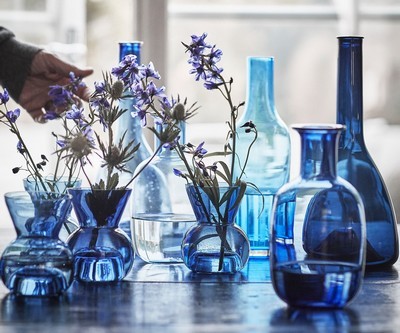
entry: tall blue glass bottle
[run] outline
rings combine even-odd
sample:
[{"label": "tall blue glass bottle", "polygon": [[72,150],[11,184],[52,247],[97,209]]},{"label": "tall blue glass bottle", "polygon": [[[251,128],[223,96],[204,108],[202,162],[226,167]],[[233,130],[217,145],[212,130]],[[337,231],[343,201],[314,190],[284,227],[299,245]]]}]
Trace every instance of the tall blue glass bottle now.
[{"label": "tall blue glass bottle", "polygon": [[362,58],[362,37],[339,37],[338,71],[337,84],[337,123],[346,125],[346,129],[341,137],[339,148],[339,156],[338,171],[339,175],[347,180],[355,187],[362,197],[365,207],[367,231],[367,266],[374,266],[391,265],[395,263],[398,257],[398,239],[396,219],[389,195],[383,180],[365,145],[363,134],[363,113]]},{"label": "tall blue glass bottle", "polygon": [[274,58],[248,57],[247,93],[244,113],[238,123],[237,129],[238,133],[237,150],[240,161],[235,166],[235,175],[238,176],[241,170],[241,165],[244,161],[253,136],[240,127],[249,120],[253,121],[258,131],[258,137],[251,151],[250,156],[243,179],[257,185],[263,196],[249,187],[242,201],[237,218],[237,224],[247,233],[251,247],[250,256],[268,256],[269,250],[269,218],[273,197],[276,192],[289,178],[290,140],[288,129],[279,116],[275,107],[273,74],[274,66]]},{"label": "tall blue glass bottle", "polygon": [[[143,134],[140,119],[132,117],[133,107],[135,103],[135,99],[131,97],[126,97],[120,100],[120,107],[129,110],[123,114],[118,121],[118,124],[116,136],[116,140],[119,140],[124,134],[126,132],[124,139],[124,143],[127,144],[133,140],[134,140],[135,144],[140,143],[140,147],[135,153],[133,158],[127,162],[126,167],[132,174],[124,173],[120,175],[120,184],[124,185],[128,182],[139,164],[151,156],[151,149]],[[134,41],[132,42],[123,42],[119,43],[119,60],[121,61],[126,55],[131,54],[135,55],[139,64],[141,63],[140,51],[143,43],[140,41]],[[127,205],[120,223],[120,228],[127,232],[130,235],[129,229],[131,216],[130,205]],[[124,94],[129,95],[129,91]]]}]

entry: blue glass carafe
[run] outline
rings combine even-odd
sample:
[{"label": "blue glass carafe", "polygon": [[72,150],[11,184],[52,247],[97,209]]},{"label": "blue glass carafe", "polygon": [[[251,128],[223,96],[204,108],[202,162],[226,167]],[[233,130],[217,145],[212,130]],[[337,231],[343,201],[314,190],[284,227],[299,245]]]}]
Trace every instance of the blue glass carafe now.
[{"label": "blue glass carafe", "polygon": [[[124,136],[124,144],[125,146],[132,141],[136,144],[140,143],[139,149],[135,153],[132,159],[126,163],[126,168],[131,173],[122,173],[120,176],[120,184],[126,184],[131,178],[134,172],[140,163],[150,157],[152,153],[149,145],[144,135],[139,117],[133,117],[131,112],[134,112],[135,99],[129,95],[131,94],[129,89],[124,92],[125,97],[120,100],[119,104],[120,108],[128,110],[119,118],[117,125],[116,140],[118,140]],[[136,56],[137,63],[140,64],[141,60],[141,47],[144,42],[138,41],[134,41],[130,42],[123,42],[119,43],[119,58],[120,62],[126,55],[132,54]],[[121,219],[120,226],[129,236],[130,234],[130,224],[131,214],[130,205],[127,206]]]},{"label": "blue glass carafe", "polygon": [[274,58],[248,57],[248,64],[247,93],[244,112],[237,125],[238,138],[237,143],[237,153],[239,158],[234,168],[236,177],[240,174],[242,166],[246,158],[248,149],[254,136],[245,132],[245,128],[240,127],[250,120],[255,124],[258,132],[258,137],[251,150],[243,180],[256,184],[262,195],[249,186],[243,199],[237,217],[237,224],[245,231],[249,238],[251,246],[250,256],[268,256],[269,250],[269,218],[273,196],[280,187],[289,180],[290,138],[288,129],[278,114],[275,106],[274,93]]},{"label": "blue glass carafe", "polygon": [[352,185],[345,180],[337,176],[337,148],[340,133],[343,129],[343,125],[298,125],[293,127],[301,136],[301,155],[300,176],[279,189],[274,199],[271,217],[272,221],[270,245],[270,267],[273,286],[278,296],[290,306],[303,307],[341,308],[350,302],[360,289],[365,266],[366,242],[366,231],[364,207],[360,196]]},{"label": "blue glass carafe", "polygon": [[[185,233],[196,221],[185,187],[186,181],[181,177],[177,177],[174,173],[174,169],[185,170],[185,166],[175,149],[164,147],[159,148],[160,144],[159,140],[155,136],[155,150],[159,150],[155,157],[144,161],[138,166],[138,170],[145,168],[135,180],[133,184],[132,215],[131,231],[135,252],[141,259],[149,263],[179,263],[183,262],[181,254],[181,243]],[[182,145],[185,141],[186,124],[181,120],[179,126],[181,131],[179,141]]]},{"label": "blue glass carafe", "polygon": [[367,233],[367,267],[373,267],[392,265],[397,261],[399,252],[396,219],[390,197],[381,175],[370,155],[365,144],[363,134],[363,87],[362,64],[362,37],[339,37],[338,71],[337,84],[337,123],[343,124],[347,127],[340,140],[339,151],[338,174],[352,184],[360,194],[365,206]]}]

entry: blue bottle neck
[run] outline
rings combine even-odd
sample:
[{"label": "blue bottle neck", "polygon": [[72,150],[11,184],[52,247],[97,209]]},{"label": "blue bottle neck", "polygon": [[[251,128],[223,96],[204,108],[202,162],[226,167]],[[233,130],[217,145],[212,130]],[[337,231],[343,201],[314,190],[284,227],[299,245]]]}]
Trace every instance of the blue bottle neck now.
[{"label": "blue bottle neck", "polygon": [[345,125],[346,129],[342,135],[340,141],[339,146],[340,150],[345,148],[354,150],[355,149],[359,150],[364,145],[363,132],[363,88],[362,65],[362,37],[339,37],[338,71],[337,82],[337,123]]},{"label": "blue bottle neck", "polygon": [[300,134],[301,140],[301,167],[300,171],[301,177],[306,180],[310,180],[335,179],[337,176],[337,158],[338,144],[340,133],[344,128],[341,126],[294,126],[293,128]]},{"label": "blue bottle neck", "polygon": [[247,75],[247,91],[244,117],[247,119],[251,119],[254,123],[266,122],[276,118],[276,113],[274,97],[274,59],[271,57],[265,58],[253,57],[249,57],[247,65],[248,66]]},{"label": "blue bottle neck", "polygon": [[143,43],[144,42],[138,41],[134,41],[132,42],[120,42],[119,45],[119,61],[123,61],[122,60],[126,55],[131,54],[135,55],[137,57],[136,60],[139,65],[141,62],[141,47]]}]

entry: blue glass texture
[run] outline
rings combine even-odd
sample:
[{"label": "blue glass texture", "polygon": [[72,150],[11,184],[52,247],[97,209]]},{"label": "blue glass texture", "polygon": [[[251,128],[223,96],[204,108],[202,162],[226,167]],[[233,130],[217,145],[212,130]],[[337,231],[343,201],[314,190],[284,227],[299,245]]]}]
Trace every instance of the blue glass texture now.
[{"label": "blue glass texture", "polygon": [[[72,187],[79,188],[82,182],[81,179],[74,179],[71,183],[67,177],[61,177],[55,180],[53,177],[46,177],[44,181],[48,189],[49,189],[53,192],[63,194],[67,193],[67,189]],[[72,208],[72,204],[62,224],[62,227],[59,236],[59,238],[65,242],[69,235],[78,228],[78,224],[76,220],[72,214],[71,216]],[[30,177],[23,179],[24,190],[33,192],[41,190],[42,186]]]},{"label": "blue glass texture", "polygon": [[364,209],[360,196],[352,185],[337,175],[337,147],[340,133],[344,127],[340,125],[315,125],[311,126],[295,126],[301,137],[301,159],[300,176],[278,190],[273,202],[270,252],[271,275],[274,288],[279,297],[291,306],[309,307],[340,308],[344,306],[354,298],[361,286],[365,263],[365,253],[366,233]]},{"label": "blue glass texture", "polygon": [[245,129],[240,127],[250,120],[255,124],[258,131],[258,138],[252,148],[243,178],[246,181],[256,184],[263,196],[249,186],[243,199],[237,218],[238,225],[245,231],[249,238],[251,246],[250,256],[267,256],[269,249],[269,219],[273,196],[280,187],[289,180],[290,138],[288,129],[277,113],[274,98],[274,58],[248,57],[248,63],[247,92],[245,110],[238,123],[237,130],[238,134],[237,149],[239,158],[234,167],[234,175],[238,177],[248,152],[248,148],[253,138],[253,134],[245,133]]},{"label": "blue glass texture", "polygon": [[17,239],[7,246],[1,257],[1,278],[8,289],[16,295],[31,296],[57,296],[63,293],[71,284],[73,277],[72,270],[73,262],[72,253],[68,246],[57,237],[66,215],[69,211],[71,206],[70,196],[64,194],[45,192],[11,192],[5,194],[5,200],[17,234]]},{"label": "blue glass texture", "polygon": [[117,227],[131,193],[131,189],[121,190],[102,190],[80,189],[70,189],[69,191],[72,196],[72,203],[77,216],[80,227],[68,238],[67,242],[72,250],[74,257],[74,265],[75,279],[86,282],[108,282],[121,280],[126,276],[133,264],[134,257],[132,244],[126,233]]},{"label": "blue glass texture", "polygon": [[337,123],[344,124],[346,128],[340,140],[339,149],[338,174],[352,184],[360,194],[364,203],[367,229],[367,266],[385,266],[394,264],[398,258],[399,252],[396,219],[390,197],[381,175],[369,153],[365,144],[363,134],[363,97],[362,56],[362,37],[339,37],[338,75],[337,88]]},{"label": "blue glass texture", "polygon": [[235,273],[243,269],[247,263],[249,258],[249,242],[245,233],[234,222],[239,206],[236,202],[239,188],[220,187],[220,199],[229,191],[230,191],[226,201],[218,207],[211,202],[206,192],[210,189],[204,188],[196,188],[191,184],[186,186],[188,196],[197,220],[197,224],[191,227],[186,233],[182,242],[182,255],[185,265],[194,272],[199,273]]}]

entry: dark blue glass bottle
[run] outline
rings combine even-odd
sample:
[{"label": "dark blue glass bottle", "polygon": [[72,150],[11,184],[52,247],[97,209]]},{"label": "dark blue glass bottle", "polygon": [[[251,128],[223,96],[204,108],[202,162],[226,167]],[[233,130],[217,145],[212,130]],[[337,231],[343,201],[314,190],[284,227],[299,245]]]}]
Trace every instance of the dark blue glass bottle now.
[{"label": "dark blue glass bottle", "polygon": [[361,286],[365,263],[365,249],[366,231],[364,210],[361,198],[353,186],[337,175],[337,149],[339,134],[344,129],[342,125],[305,125],[293,127],[301,136],[301,161],[300,176],[279,189],[274,198],[271,216],[270,263],[272,282],[275,290],[279,297],[291,306],[335,308],[343,307],[354,298]]},{"label": "dark blue glass bottle", "polygon": [[[151,156],[151,149],[143,133],[141,123],[139,117],[132,117],[132,112],[134,112],[135,99],[133,97],[129,97],[131,91],[125,91],[125,97],[119,101],[120,108],[128,110],[119,118],[116,136],[116,140],[122,138],[125,132],[124,141],[124,145],[126,145],[133,140],[136,144],[140,143],[139,149],[135,153],[132,159],[126,163],[126,169],[132,173],[127,173],[125,172],[120,175],[120,184],[125,185],[131,179],[132,175],[140,163]],[[143,43],[140,41],[134,41],[132,42],[123,42],[119,43],[120,50],[119,53],[119,60],[122,61],[125,56],[131,54],[135,55],[137,63],[141,64],[141,47]],[[123,229],[130,236],[130,228],[131,212],[130,205],[127,205],[123,216],[120,223],[120,228]]]},{"label": "dark blue glass bottle", "polygon": [[363,104],[362,49],[362,37],[339,37],[338,73],[337,82],[337,123],[343,124],[347,127],[340,139],[339,150],[338,174],[352,184],[361,195],[365,207],[367,231],[367,266],[393,265],[398,257],[398,238],[396,220],[390,197],[383,180],[365,145],[363,134]]}]

